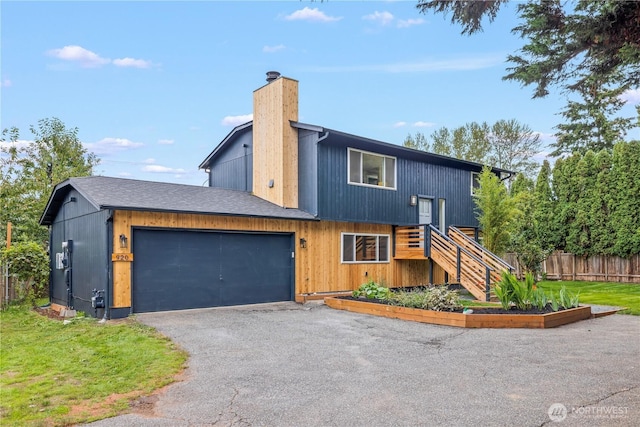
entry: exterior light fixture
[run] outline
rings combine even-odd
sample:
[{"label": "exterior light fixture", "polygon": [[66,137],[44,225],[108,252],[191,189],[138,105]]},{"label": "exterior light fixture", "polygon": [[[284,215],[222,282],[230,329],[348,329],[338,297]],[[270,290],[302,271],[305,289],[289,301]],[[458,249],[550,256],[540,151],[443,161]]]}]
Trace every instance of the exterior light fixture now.
[{"label": "exterior light fixture", "polygon": [[307,244],[307,242],[305,238],[300,238],[300,247],[302,248],[306,248]]},{"label": "exterior light fixture", "polygon": [[128,247],[128,240],[125,234],[120,234],[119,238],[120,248],[124,248],[123,249]]},{"label": "exterior light fixture", "polygon": [[410,198],[410,206],[416,206],[417,204],[418,199],[417,195],[411,195]]}]

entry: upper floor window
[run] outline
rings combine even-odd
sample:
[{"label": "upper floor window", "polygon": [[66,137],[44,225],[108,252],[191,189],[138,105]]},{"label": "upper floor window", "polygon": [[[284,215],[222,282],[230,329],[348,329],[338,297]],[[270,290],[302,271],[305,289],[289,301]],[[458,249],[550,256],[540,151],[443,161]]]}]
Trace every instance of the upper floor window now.
[{"label": "upper floor window", "polygon": [[356,234],[342,233],[342,263],[370,263],[389,262],[389,235],[361,234]]},{"label": "upper floor window", "polygon": [[396,188],[396,158],[357,150],[348,148],[348,163],[349,183],[358,185],[373,186],[394,189]]},{"label": "upper floor window", "polygon": [[480,184],[479,179],[480,173],[476,172],[471,172],[471,195],[475,195],[477,190],[480,188]]}]

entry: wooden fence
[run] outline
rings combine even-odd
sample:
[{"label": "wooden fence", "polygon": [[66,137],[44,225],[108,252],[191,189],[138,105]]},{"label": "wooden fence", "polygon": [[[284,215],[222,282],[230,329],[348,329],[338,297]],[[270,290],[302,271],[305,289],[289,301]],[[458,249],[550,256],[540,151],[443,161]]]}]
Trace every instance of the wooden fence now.
[{"label": "wooden fence", "polygon": [[[571,253],[555,252],[543,262],[542,271],[549,280],[564,280],[597,281],[629,283],[640,283],[640,255],[635,255],[629,258],[601,255],[587,257],[577,256]],[[522,277],[522,268],[517,262],[515,254],[510,253],[505,255],[505,260],[515,267],[518,277]]]}]

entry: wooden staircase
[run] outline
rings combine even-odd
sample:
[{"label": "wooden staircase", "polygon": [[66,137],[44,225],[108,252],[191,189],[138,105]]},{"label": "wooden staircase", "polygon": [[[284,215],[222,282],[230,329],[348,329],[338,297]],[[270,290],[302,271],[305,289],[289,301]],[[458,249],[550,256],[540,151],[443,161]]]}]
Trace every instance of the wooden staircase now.
[{"label": "wooden staircase", "polygon": [[487,250],[454,226],[449,229],[450,236],[444,235],[436,228],[431,225],[418,225],[416,226],[399,226],[394,228],[394,259],[431,259],[443,268],[455,281],[463,286],[477,299],[487,301],[491,300],[491,286],[500,280],[502,270],[512,271],[513,267]]}]

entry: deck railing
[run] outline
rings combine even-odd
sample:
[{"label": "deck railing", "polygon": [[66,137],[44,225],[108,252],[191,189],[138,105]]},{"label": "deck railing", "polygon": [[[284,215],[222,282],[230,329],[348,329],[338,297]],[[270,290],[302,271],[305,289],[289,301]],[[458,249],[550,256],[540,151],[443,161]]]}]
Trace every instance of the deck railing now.
[{"label": "deck railing", "polygon": [[418,225],[414,226],[399,226],[394,229],[394,258],[399,259],[425,259],[430,258],[440,266],[459,283],[478,299],[488,301],[490,297],[492,278],[492,268],[470,252],[442,233],[436,228],[430,225]]},{"label": "deck railing", "polygon": [[491,282],[495,283],[501,280],[501,272],[505,271],[514,272],[515,268],[468,236],[468,235],[456,227],[450,226],[448,230],[448,236],[459,245],[487,264],[492,268],[492,275]]}]

